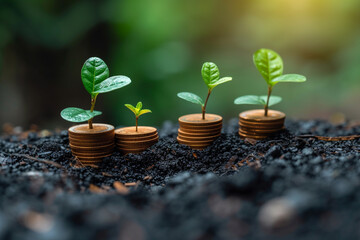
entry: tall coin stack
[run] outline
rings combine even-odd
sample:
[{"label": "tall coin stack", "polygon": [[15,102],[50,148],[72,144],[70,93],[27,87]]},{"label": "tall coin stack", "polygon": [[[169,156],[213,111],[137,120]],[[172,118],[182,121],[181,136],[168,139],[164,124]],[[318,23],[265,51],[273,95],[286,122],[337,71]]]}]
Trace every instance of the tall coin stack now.
[{"label": "tall coin stack", "polygon": [[239,114],[239,135],[244,138],[263,139],[271,136],[280,131],[284,128],[285,114],[279,111],[272,110],[268,110],[268,116],[264,116],[264,109],[259,109],[257,110],[252,110],[243,112]]},{"label": "tall coin stack", "polygon": [[128,127],[117,129],[115,132],[115,138],[117,147],[121,152],[125,154],[132,153],[139,153],[145,150],[154,144],[158,142],[158,138],[159,140],[157,129],[153,127],[149,127],[139,126],[137,132],[135,127]]},{"label": "tall coin stack", "polygon": [[192,149],[201,150],[212,144],[215,139],[220,136],[222,127],[222,117],[218,115],[212,114],[205,114],[205,120],[202,119],[202,114],[189,114],[178,118],[180,127],[178,131],[178,135],[177,139],[180,144],[184,144],[190,146]]},{"label": "tall coin stack", "polygon": [[69,140],[72,154],[78,158],[82,164],[87,165],[92,165],[100,163],[104,157],[112,155],[115,146],[114,141],[114,127],[110,125],[104,124],[93,124],[93,129],[89,129],[88,124],[83,124],[81,125],[77,125],[69,128]]}]

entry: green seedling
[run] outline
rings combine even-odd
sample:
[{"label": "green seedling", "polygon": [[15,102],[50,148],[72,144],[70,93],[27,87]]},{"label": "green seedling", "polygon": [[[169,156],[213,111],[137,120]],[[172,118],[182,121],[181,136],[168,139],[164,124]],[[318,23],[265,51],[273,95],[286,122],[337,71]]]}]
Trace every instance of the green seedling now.
[{"label": "green seedling", "polygon": [[142,109],[142,102],[138,102],[135,108],[133,105],[129,104],[125,104],[125,106],[129,109],[135,114],[136,122],[136,132],[138,132],[138,120],[140,116],[147,113],[151,113],[152,111],[148,109]]},{"label": "green seedling", "polygon": [[223,83],[231,81],[233,79],[230,77],[226,77],[220,78],[220,73],[218,68],[216,64],[211,62],[205,62],[202,67],[201,71],[202,77],[205,83],[208,88],[208,93],[205,102],[202,99],[202,98],[195,94],[188,92],[181,92],[177,94],[178,97],[190,102],[201,105],[202,111],[202,119],[205,119],[206,108],[209,97],[213,89],[217,86]]},{"label": "green seedling", "polygon": [[94,117],[103,114],[99,111],[94,110],[97,97],[100,93],[104,93],[112,91],[123,87],[131,83],[131,79],[126,76],[121,76],[121,75],[109,77],[109,70],[105,62],[101,59],[97,57],[92,57],[85,61],[81,71],[81,76],[82,82],[85,88],[91,96],[91,106],[90,110],[84,110],[80,108],[72,107],[66,108],[61,111],[61,117],[66,120],[72,122],[81,122],[88,121],[89,129],[93,129],[93,125],[92,122]]},{"label": "green seedling", "polygon": [[306,77],[301,75],[295,74],[288,74],[282,75],[283,71],[283,62],[279,54],[269,49],[260,49],[254,53],[253,58],[254,63],[256,67],[265,80],[268,86],[268,96],[260,96],[248,95],[240,97],[234,100],[234,104],[247,104],[264,105],[264,115],[267,116],[269,107],[278,103],[282,100],[281,97],[275,96],[271,96],[272,90],[274,86],[278,83],[283,82],[306,82]]}]

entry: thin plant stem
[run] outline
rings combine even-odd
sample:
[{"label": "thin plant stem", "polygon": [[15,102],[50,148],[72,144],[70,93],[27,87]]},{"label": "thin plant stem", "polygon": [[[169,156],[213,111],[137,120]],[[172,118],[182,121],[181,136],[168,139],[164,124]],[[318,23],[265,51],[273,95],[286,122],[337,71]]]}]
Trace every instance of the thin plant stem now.
[{"label": "thin plant stem", "polygon": [[265,111],[265,112],[264,116],[268,116],[268,112],[269,102],[272,91],[272,87],[270,85],[268,88],[268,92],[267,101],[264,109]]},{"label": "thin plant stem", "polygon": [[140,117],[136,117],[136,132],[138,132],[138,118]]},{"label": "thin plant stem", "polygon": [[205,120],[205,116],[207,103],[210,95],[211,94],[211,90],[209,88],[208,93],[208,94],[204,104],[204,106],[202,106],[202,119]]},{"label": "thin plant stem", "polygon": [[[90,111],[93,112],[94,110],[96,101],[97,95],[96,96],[91,98],[91,107]],[[89,129],[93,129],[93,118],[92,118],[88,120],[89,128]]]}]

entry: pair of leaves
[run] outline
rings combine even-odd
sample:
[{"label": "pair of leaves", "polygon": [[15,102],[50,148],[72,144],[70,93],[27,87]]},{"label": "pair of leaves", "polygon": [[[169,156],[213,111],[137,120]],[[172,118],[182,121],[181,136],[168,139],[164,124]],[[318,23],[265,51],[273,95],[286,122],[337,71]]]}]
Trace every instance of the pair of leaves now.
[{"label": "pair of leaves", "polygon": [[[265,95],[261,96],[251,95],[247,95],[236,98],[234,101],[234,104],[248,104],[257,105],[261,105],[265,106],[267,101],[267,96]],[[282,98],[278,96],[271,96],[269,100],[269,105],[267,106],[272,106],[280,102],[281,102]]]},{"label": "pair of leaves", "polygon": [[216,64],[211,62],[205,62],[202,67],[201,71],[202,77],[205,83],[210,91],[215,87],[226,82],[228,82],[232,80],[232,78],[230,77],[226,77],[220,78],[220,73],[218,68]]},{"label": "pair of leaves", "polygon": [[[202,77],[209,90],[209,95],[213,88],[221,84],[231,81],[233,79],[230,77],[226,77],[220,78],[220,72],[216,64],[211,62],[205,62],[202,67],[201,71]],[[176,95],[180,98],[193,103],[198,104],[204,107],[204,102],[201,97],[195,94],[188,92],[181,92]]]},{"label": "pair of leaves", "polygon": [[296,74],[290,74],[282,75],[283,71],[283,62],[279,54],[269,49],[260,49],[254,53],[253,58],[254,63],[260,73],[266,81],[268,85],[272,87],[280,82],[306,82],[306,77]]},{"label": "pair of leaves", "polygon": [[136,118],[137,118],[142,115],[147,113],[151,113],[152,111],[148,109],[142,109],[142,102],[138,102],[135,108],[134,106],[130,104],[126,104],[124,105],[134,113]]},{"label": "pair of leaves", "polygon": [[104,93],[112,91],[123,87],[131,83],[130,78],[121,75],[109,77],[109,70],[105,62],[101,59],[97,57],[92,57],[86,60],[82,68],[81,73],[81,77],[83,84],[85,88],[91,95],[93,97],[100,93]]},{"label": "pair of leaves", "polygon": [[69,108],[63,109],[60,114],[62,118],[68,121],[75,122],[83,122],[91,119],[94,117],[102,114],[103,113],[99,111],[95,111],[91,112],[90,110],[85,110],[80,108],[70,107]]}]

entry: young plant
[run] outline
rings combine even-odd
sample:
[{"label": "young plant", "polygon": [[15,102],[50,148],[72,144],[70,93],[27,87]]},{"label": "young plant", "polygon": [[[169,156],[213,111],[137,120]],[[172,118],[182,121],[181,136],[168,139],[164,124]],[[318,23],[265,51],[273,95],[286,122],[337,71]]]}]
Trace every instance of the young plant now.
[{"label": "young plant", "polygon": [[138,120],[140,116],[146,113],[151,113],[152,111],[148,109],[142,109],[142,102],[138,102],[135,108],[133,105],[129,104],[125,104],[125,106],[129,109],[135,114],[136,122],[136,132],[138,132]]},{"label": "young plant", "polygon": [[279,54],[269,49],[260,49],[254,53],[253,58],[254,63],[256,67],[265,80],[268,86],[268,96],[260,96],[248,95],[240,97],[234,100],[234,104],[247,104],[264,105],[264,115],[267,116],[269,107],[278,103],[283,99],[277,96],[271,96],[272,90],[274,86],[278,83],[283,82],[306,82],[306,77],[301,75],[295,74],[288,74],[282,75],[283,71],[283,62]]},{"label": "young plant", "polygon": [[90,110],[84,110],[80,108],[72,107],[66,108],[61,111],[61,117],[66,120],[72,122],[81,122],[88,121],[89,129],[93,129],[93,125],[92,122],[94,117],[103,114],[99,111],[94,110],[97,97],[100,93],[104,93],[112,91],[123,87],[131,83],[131,79],[126,76],[121,76],[121,75],[109,77],[109,70],[107,66],[103,60],[97,57],[91,57],[85,61],[81,71],[81,77],[83,84],[85,88],[91,96],[91,106]]},{"label": "young plant", "polygon": [[205,83],[208,88],[208,93],[205,102],[202,99],[202,98],[195,94],[188,92],[181,92],[177,94],[178,97],[190,102],[201,105],[202,111],[202,119],[205,119],[206,108],[209,97],[213,89],[217,86],[223,83],[231,81],[233,79],[230,77],[226,77],[220,78],[220,73],[218,68],[216,64],[211,62],[205,62],[202,67],[201,71],[202,77]]}]

